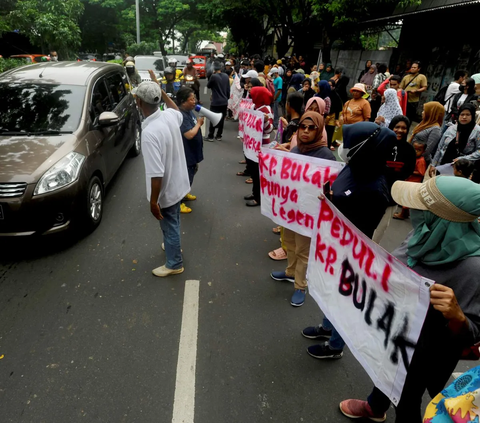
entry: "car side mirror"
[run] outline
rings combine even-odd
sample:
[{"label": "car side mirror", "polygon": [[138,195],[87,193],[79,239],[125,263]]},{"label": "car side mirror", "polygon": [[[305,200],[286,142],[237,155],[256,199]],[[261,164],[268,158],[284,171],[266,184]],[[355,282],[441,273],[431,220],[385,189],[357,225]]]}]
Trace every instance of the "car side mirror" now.
[{"label": "car side mirror", "polygon": [[112,112],[102,112],[99,117],[98,122],[99,126],[104,127],[112,126],[117,124],[121,121],[119,117],[116,113]]}]

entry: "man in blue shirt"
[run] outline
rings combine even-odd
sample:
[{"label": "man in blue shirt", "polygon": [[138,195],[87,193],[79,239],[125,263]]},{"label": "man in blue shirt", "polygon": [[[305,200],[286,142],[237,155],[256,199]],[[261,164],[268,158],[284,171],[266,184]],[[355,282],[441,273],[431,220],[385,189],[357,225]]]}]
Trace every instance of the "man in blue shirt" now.
[{"label": "man in blue shirt", "polygon": [[[188,87],[182,87],[177,93],[177,101],[179,106],[179,110],[182,114],[183,118],[183,122],[180,128],[183,141],[188,174],[190,186],[192,186],[194,177],[198,169],[198,164],[204,159],[203,154],[203,140],[201,132],[201,127],[205,121],[203,117],[196,118],[193,112],[196,105],[196,99],[194,91]],[[188,192],[183,199],[185,201],[195,201],[197,197]],[[193,210],[182,203],[180,213],[189,213]]]},{"label": "man in blue shirt", "polygon": [[282,79],[279,75],[279,70],[277,67],[273,67],[270,72],[270,73],[274,79],[274,87],[275,91],[273,109],[274,115],[274,119],[273,124],[275,129],[279,128],[278,127],[279,119],[279,105],[282,99],[282,93],[283,83]]}]

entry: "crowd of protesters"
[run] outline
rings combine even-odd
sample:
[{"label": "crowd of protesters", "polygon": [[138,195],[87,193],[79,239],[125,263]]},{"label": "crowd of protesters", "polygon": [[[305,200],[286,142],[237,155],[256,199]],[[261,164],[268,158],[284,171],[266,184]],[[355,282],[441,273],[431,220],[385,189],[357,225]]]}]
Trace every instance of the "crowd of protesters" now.
[{"label": "crowd of protesters", "polygon": [[[407,220],[411,215],[413,230],[393,255],[420,275],[436,281],[430,290],[430,307],[409,369],[401,398],[396,408],[397,422],[421,423],[421,401],[426,389],[433,398],[444,388],[463,351],[480,341],[480,285],[476,279],[480,265],[480,179],[477,165],[480,161],[480,128],[475,121],[476,108],[475,81],[464,71],[457,71],[454,80],[437,100],[425,103],[419,115],[420,94],[427,89],[427,79],[421,72],[421,64],[416,61],[409,64],[404,74],[390,74],[386,65],[368,62],[347,95],[349,77],[328,62],[308,68],[302,56],[277,60],[261,60],[259,56],[250,58],[219,58],[212,60],[208,86],[212,92],[212,111],[222,114],[220,124],[211,127],[206,141],[221,141],[224,119],[234,120],[233,89],[241,90],[236,102],[249,97],[255,108],[264,115],[262,144],[285,152],[329,160],[343,160],[346,164],[328,192],[323,193],[358,229],[375,242],[379,243],[391,217]],[[154,82],[139,84],[136,102],[146,118],[142,135],[147,179],[147,190],[152,214],[159,220],[163,231],[167,264],[153,271],[156,276],[166,276],[183,272],[179,225],[180,202],[188,196],[199,163],[203,158],[200,130],[204,120],[193,115],[196,99],[193,90],[183,87],[177,95],[178,108]],[[308,286],[306,277],[311,239],[286,228],[274,227],[274,232],[280,234],[282,247],[270,252],[268,256],[277,261],[287,260],[285,269],[270,273],[273,280],[293,282],[291,306],[300,307],[305,303]],[[346,344],[326,315],[321,324],[307,327],[302,331],[304,337],[322,342],[307,349],[310,356],[320,359],[341,359]],[[345,400],[340,405],[341,412],[349,418],[364,418],[380,422],[385,420],[391,400],[375,387],[367,400]],[[245,158],[246,169],[236,174],[252,184],[252,193],[245,196],[246,206],[255,207],[261,204],[259,164]],[[169,103],[168,117],[159,113],[158,104],[162,98]],[[422,201],[426,194],[435,196],[436,201]],[[402,211],[393,214],[398,204]],[[411,132],[412,122],[418,123]]]}]

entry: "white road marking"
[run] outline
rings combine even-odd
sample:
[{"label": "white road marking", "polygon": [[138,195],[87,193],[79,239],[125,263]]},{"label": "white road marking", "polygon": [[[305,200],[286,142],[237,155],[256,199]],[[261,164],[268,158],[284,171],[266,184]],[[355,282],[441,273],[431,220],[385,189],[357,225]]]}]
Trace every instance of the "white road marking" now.
[{"label": "white road marking", "polygon": [[208,90],[206,85],[204,88],[204,95],[207,95],[208,91],[206,90]]},{"label": "white road marking", "polygon": [[194,423],[195,397],[196,354],[197,350],[198,324],[199,294],[199,280],[187,280],[185,284],[185,288],[178,358],[173,411],[172,423]]}]

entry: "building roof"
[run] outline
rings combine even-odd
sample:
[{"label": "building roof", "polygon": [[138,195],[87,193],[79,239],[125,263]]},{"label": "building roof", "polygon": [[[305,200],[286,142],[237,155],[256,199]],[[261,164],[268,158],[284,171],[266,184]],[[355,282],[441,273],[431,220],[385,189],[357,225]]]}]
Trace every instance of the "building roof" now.
[{"label": "building roof", "polygon": [[475,4],[480,4],[480,0],[422,0],[421,4],[407,7],[397,7],[392,15],[378,18],[363,22],[363,24],[384,24],[388,22],[394,22],[415,15],[423,13],[429,13],[434,11],[445,10],[458,7],[474,5]]}]

